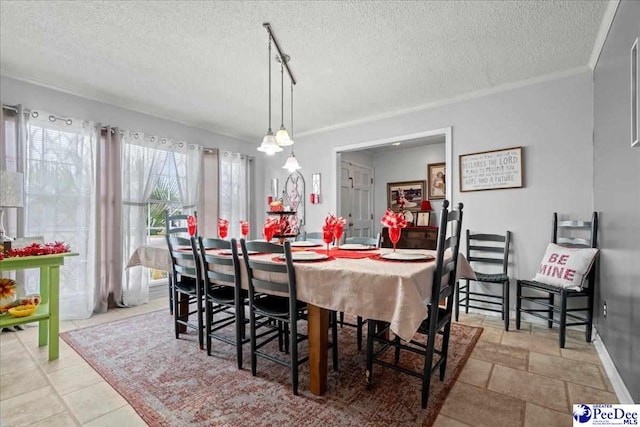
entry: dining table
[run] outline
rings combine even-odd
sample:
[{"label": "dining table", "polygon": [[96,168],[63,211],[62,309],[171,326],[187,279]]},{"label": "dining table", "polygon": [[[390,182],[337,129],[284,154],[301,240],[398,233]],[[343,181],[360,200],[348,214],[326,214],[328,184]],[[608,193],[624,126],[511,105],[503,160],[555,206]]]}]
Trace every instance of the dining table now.
[{"label": "dining table", "polygon": [[[307,321],[309,368],[309,390],[316,395],[323,395],[327,389],[328,343],[329,315],[332,310],[369,319],[390,323],[390,330],[404,340],[413,338],[423,320],[428,316],[427,305],[431,298],[436,251],[421,249],[397,249],[396,253],[390,248],[366,248],[359,250],[351,250],[335,247],[292,247],[298,300],[307,303],[308,313]],[[167,247],[157,247],[140,250],[136,260],[130,260],[129,264],[143,265],[151,259],[163,259],[162,254],[169,256]],[[459,253],[457,277],[475,279],[475,273],[463,255]],[[267,262],[280,262],[271,254],[251,254],[252,259]],[[248,277],[245,262],[240,262],[241,286],[247,289]],[[305,259],[297,260],[295,254],[303,251],[319,255],[299,257]],[[155,255],[149,258],[142,256],[146,251]],[[278,280],[275,273],[270,273],[270,280]],[[160,264],[155,263],[154,269]]]}]

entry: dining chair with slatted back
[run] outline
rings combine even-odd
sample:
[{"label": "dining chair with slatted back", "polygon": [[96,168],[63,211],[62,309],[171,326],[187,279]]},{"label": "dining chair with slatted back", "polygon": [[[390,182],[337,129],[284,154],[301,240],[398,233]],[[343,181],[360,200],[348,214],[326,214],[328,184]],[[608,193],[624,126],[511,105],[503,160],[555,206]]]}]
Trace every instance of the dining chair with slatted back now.
[{"label": "dining chair with slatted back", "polygon": [[[213,339],[235,346],[238,369],[242,369],[243,357],[243,345],[250,341],[246,334],[246,325],[248,321],[245,316],[248,294],[246,290],[241,288],[241,274],[240,259],[238,255],[238,243],[234,238],[229,241],[216,238],[205,238],[200,236],[198,240],[200,252],[203,264],[205,311],[205,337],[207,354],[211,355]],[[230,325],[235,325],[234,334],[230,335],[224,330]]]},{"label": "dining chair with slatted back", "polygon": [[[559,324],[559,346],[564,349],[566,342],[566,326],[585,326],[585,341],[590,342],[592,337],[594,300],[596,281],[596,264],[598,253],[598,213],[593,211],[590,221],[571,219],[558,220],[558,213],[554,213],[552,219],[552,237],[534,279],[517,281],[516,318],[516,328],[520,330],[522,313],[546,320],[548,328],[552,328],[554,324]],[[572,306],[568,307],[568,300],[577,300]],[[554,297],[560,297],[559,306]]]},{"label": "dining chair with slatted back", "polygon": [[[443,200],[438,237],[431,298],[427,306],[428,316],[422,322],[415,337],[407,342],[396,336],[389,339],[389,326],[379,327],[379,321],[367,319],[367,353],[366,366],[367,388],[373,385],[373,363],[377,364],[420,378],[422,382],[421,404],[423,409],[427,407],[432,374],[438,371],[440,380],[444,379],[448,354],[448,349],[452,317],[453,297],[455,286],[460,242],[463,211],[463,204],[459,203],[457,209],[449,211],[449,201]],[[403,366],[400,362],[400,355],[403,350],[424,357],[422,370],[418,371],[412,366]],[[392,348],[395,352],[392,364],[384,354]],[[382,345],[374,351],[374,345],[376,342]],[[440,301],[445,301],[444,306],[440,306]],[[436,341],[441,344],[436,349]],[[440,340],[435,339],[437,335],[441,336]]]},{"label": "dining chair with slatted back", "polygon": [[[508,275],[508,268],[511,232],[507,230],[505,234],[473,233],[466,229],[466,258],[474,270],[477,279],[462,279],[466,282],[456,284],[457,288],[455,298],[455,320],[458,321],[460,304],[464,304],[466,314],[470,308],[501,313],[505,331],[509,331],[509,311],[510,279]],[[501,285],[501,293],[497,294],[485,288],[494,284]]]},{"label": "dining chair with slatted back", "polygon": [[[177,236],[187,238],[189,237],[187,221],[189,216],[188,214],[176,213],[172,213],[167,209],[165,212],[165,236]],[[170,313],[173,314],[174,306],[173,295],[174,297],[172,273],[168,271],[169,305]],[[196,219],[196,232],[195,236],[197,236],[197,211],[193,215]]]},{"label": "dining chair with slatted back", "polygon": [[[354,327],[356,328],[356,332],[357,346],[358,350],[362,350],[362,344],[364,320],[361,316],[356,316],[356,323],[344,322],[344,312],[339,312],[339,324],[342,328],[344,325]],[[349,237],[345,238],[345,244],[357,244],[366,245],[378,248],[380,248],[381,244],[381,233],[377,233],[376,237]]]},{"label": "dining chair with slatted back", "polygon": [[[167,234],[166,236],[172,267],[173,315],[174,319],[175,337],[179,338],[183,328],[191,328],[197,331],[199,346],[204,349],[203,296],[203,281],[201,273],[201,264],[195,237],[187,238]],[[191,320],[192,315],[196,315],[196,321]]]},{"label": "dining chair with slatted back", "polygon": [[[300,365],[308,360],[308,356],[299,357],[298,344],[309,337],[298,331],[298,321],[307,319],[307,304],[297,299],[296,279],[290,245],[287,240],[281,245],[258,241],[247,241],[241,239],[242,252],[247,272],[249,293],[249,321],[251,352],[251,368],[253,377],[257,372],[257,358],[260,357],[290,368],[294,396],[298,394],[298,370]],[[285,334],[285,348],[289,351],[290,359],[284,359],[266,351],[262,348],[270,342],[280,338],[283,329]],[[337,369],[337,329],[334,325],[332,329],[332,341],[334,369]],[[250,251],[272,255],[272,260],[256,259],[249,255]],[[284,329],[279,328],[284,324]]]}]

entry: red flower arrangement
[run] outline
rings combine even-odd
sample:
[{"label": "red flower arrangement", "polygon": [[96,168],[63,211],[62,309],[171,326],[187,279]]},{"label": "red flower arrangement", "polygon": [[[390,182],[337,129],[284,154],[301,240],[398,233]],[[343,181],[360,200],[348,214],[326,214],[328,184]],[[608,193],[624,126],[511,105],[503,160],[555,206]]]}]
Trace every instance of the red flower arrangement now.
[{"label": "red flower arrangement", "polygon": [[6,253],[0,253],[0,260],[6,258],[21,257],[45,255],[64,253],[70,252],[70,248],[68,244],[55,241],[57,242],[41,244],[39,243],[34,243],[23,248],[10,250]]}]

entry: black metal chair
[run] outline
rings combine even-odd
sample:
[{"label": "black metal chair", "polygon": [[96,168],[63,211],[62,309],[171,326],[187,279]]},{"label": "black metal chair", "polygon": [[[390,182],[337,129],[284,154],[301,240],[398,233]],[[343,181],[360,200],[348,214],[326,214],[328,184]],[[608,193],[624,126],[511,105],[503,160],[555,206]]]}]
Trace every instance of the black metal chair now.
[{"label": "black metal chair", "polygon": [[[199,348],[204,349],[203,294],[203,282],[201,272],[201,264],[195,237],[188,238],[173,236],[168,234],[166,235],[172,266],[173,314],[176,340],[180,337],[181,329],[186,328],[196,329],[198,336]],[[190,319],[192,315],[196,315],[196,322]]]},{"label": "black metal chair", "polygon": [[[452,317],[453,295],[455,288],[461,229],[463,203],[458,204],[458,209],[448,211],[449,202],[444,200],[442,206],[435,264],[431,301],[428,305],[428,316],[421,324],[416,335],[411,341],[405,342],[397,336],[393,338],[388,337],[390,333],[388,324],[375,332],[376,326],[381,326],[379,321],[368,319],[366,374],[368,389],[373,383],[373,363],[378,364],[422,379],[422,391],[421,404],[423,409],[427,407],[431,378],[432,374],[438,369],[441,382],[445,375]],[[420,371],[400,365],[400,357],[401,351],[407,351],[424,356],[424,368]],[[394,362],[390,363],[383,358],[384,353],[392,347],[395,352]],[[440,348],[435,347],[437,334],[442,336]],[[382,345],[374,352],[374,342],[378,342]],[[440,307],[438,302],[446,300],[445,307]],[[448,225],[452,233],[447,236]],[[438,356],[434,364],[434,354]],[[450,250],[445,256],[446,249]]]},{"label": "black metal chair", "polygon": [[[215,238],[207,238],[199,237],[199,247],[203,265],[204,292],[205,304],[205,333],[207,354],[211,356],[212,344],[212,338],[236,347],[237,367],[242,370],[243,356],[243,345],[249,342],[245,327],[248,322],[245,313],[245,308],[248,302],[248,291],[241,288],[240,260],[238,255],[237,242],[234,238],[229,241]],[[230,338],[229,334],[219,333],[222,329],[235,323],[235,338]]]},{"label": "black metal chair", "polygon": [[[290,242],[286,241],[281,245],[258,241],[247,241],[240,239],[249,282],[249,319],[251,350],[251,365],[252,375],[256,376],[257,366],[257,358],[261,357],[290,368],[294,395],[298,395],[298,366],[308,360],[308,356],[298,357],[298,344],[309,337],[298,332],[298,321],[306,319],[306,303],[297,300],[296,280],[290,247]],[[260,349],[277,338],[281,350],[283,334],[285,351],[291,353],[288,361]],[[332,334],[333,366],[337,370],[337,323],[333,312],[331,324]],[[283,257],[282,262],[275,261],[255,260],[248,256],[249,250]],[[267,278],[274,274],[283,276],[283,281],[276,282]],[[272,295],[276,293],[283,296]]]},{"label": "black metal chair", "polygon": [[[455,297],[455,318],[458,322],[460,304],[464,304],[466,314],[470,308],[478,309],[501,313],[504,323],[505,331],[509,331],[509,320],[510,280],[508,274],[508,263],[511,235],[510,231],[506,231],[505,235],[496,234],[472,233],[467,229],[466,234],[466,257],[473,268],[476,275],[476,280],[464,279],[466,284],[456,283],[457,289]],[[487,284],[499,284],[502,288],[501,294],[491,293],[482,288]],[[499,265],[503,269],[499,272],[487,270]],[[471,285],[475,282],[477,286],[471,292]],[[478,268],[485,271],[480,272]]]},{"label": "black metal chair", "polygon": [[[339,324],[342,328],[345,325],[357,328],[356,329],[357,339],[357,345],[358,351],[362,349],[363,328],[364,322],[363,318],[361,316],[357,316],[355,324],[344,321],[344,312],[339,312]],[[360,244],[372,246],[380,249],[381,243],[381,233],[377,233],[377,237],[349,237],[345,238],[345,244]]]},{"label": "black metal chair", "polygon": [[[517,280],[516,328],[520,330],[521,320],[521,314],[525,313],[546,320],[548,328],[552,328],[554,323],[559,325],[559,347],[564,349],[566,340],[566,327],[585,325],[585,338],[587,342],[591,341],[593,321],[593,309],[596,278],[596,266],[594,261],[585,277],[586,284],[579,289],[571,289],[559,287],[533,280]],[[593,212],[591,221],[575,220],[558,220],[558,214],[554,212],[552,223],[552,243],[572,248],[597,248],[598,220],[598,212]],[[583,304],[578,303],[568,308],[568,300],[579,298]],[[560,305],[556,305],[555,296],[560,297]],[[523,307],[522,301],[527,301],[529,306]],[[533,291],[533,294],[529,292],[525,295],[524,290]],[[540,296],[542,292],[547,296]],[[559,318],[554,317],[557,312]]]}]

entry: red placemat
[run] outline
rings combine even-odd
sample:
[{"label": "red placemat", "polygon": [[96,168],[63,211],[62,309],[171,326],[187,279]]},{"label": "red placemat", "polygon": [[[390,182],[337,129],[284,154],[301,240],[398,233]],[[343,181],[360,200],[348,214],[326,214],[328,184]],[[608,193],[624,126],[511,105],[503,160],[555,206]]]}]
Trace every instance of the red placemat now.
[{"label": "red placemat", "polygon": [[320,254],[327,255],[331,257],[339,258],[360,259],[374,257],[378,255],[369,251],[362,251],[346,250],[342,250],[337,248],[333,248],[328,251],[325,249],[310,249],[310,250]]},{"label": "red placemat", "polygon": [[397,259],[398,260],[390,259],[386,259],[381,257],[380,254],[375,254],[377,255],[370,257],[373,259],[379,261],[396,263],[401,262],[405,263],[410,262],[408,263],[425,262],[431,262],[435,261],[436,257],[432,257],[427,259],[407,260],[403,260]]},{"label": "red placemat", "polygon": [[[317,262],[321,262],[332,261],[336,259],[335,257],[329,256],[328,258],[324,259],[317,259],[310,260],[312,259],[306,260],[293,260],[293,262],[301,262],[306,263]],[[272,261],[279,262],[284,262],[285,260],[278,257],[280,256],[274,256],[276,257],[272,257]]]}]

